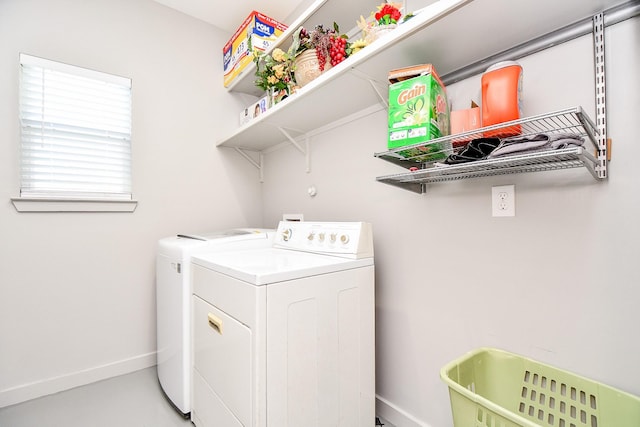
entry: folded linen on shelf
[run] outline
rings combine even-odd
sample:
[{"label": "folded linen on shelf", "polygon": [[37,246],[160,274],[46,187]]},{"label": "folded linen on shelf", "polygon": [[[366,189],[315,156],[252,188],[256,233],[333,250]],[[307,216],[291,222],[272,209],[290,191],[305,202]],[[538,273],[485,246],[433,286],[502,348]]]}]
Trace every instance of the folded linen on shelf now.
[{"label": "folded linen on shelf", "polygon": [[500,145],[501,140],[498,138],[478,138],[470,141],[463,150],[456,154],[451,154],[444,160],[444,164],[450,165],[470,162],[484,159]]},{"label": "folded linen on shelf", "polygon": [[560,133],[546,134],[542,133],[529,137],[512,137],[502,139],[500,144],[489,154],[487,158],[495,158],[511,154],[532,152],[544,150],[566,148],[573,146],[582,146],[585,140],[582,136],[570,133]]},{"label": "folded linen on shelf", "polygon": [[471,140],[461,152],[449,155],[443,162],[435,163],[435,166],[441,167],[500,157],[517,154],[522,154],[547,150],[552,150],[577,146],[582,146],[584,143],[584,138],[579,135],[571,133],[542,133],[531,136],[521,137],[523,136],[505,138],[501,139],[497,138],[479,138]]}]

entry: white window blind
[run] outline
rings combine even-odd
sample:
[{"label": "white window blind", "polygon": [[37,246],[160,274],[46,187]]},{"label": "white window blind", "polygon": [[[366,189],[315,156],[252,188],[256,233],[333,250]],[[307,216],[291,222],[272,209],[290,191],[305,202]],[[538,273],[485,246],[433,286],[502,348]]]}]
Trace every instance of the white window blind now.
[{"label": "white window blind", "polygon": [[131,80],[121,77],[21,54],[20,59],[21,68],[19,113],[21,125],[21,197],[79,199],[131,200]]}]

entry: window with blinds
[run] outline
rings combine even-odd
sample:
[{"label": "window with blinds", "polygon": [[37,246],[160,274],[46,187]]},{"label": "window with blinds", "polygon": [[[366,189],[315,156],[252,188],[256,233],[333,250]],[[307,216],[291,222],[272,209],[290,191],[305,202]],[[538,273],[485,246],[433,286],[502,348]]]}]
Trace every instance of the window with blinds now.
[{"label": "window with blinds", "polygon": [[30,198],[89,199],[110,200],[131,200],[131,79],[121,77],[21,54],[20,91],[19,115],[21,126],[21,197]]}]

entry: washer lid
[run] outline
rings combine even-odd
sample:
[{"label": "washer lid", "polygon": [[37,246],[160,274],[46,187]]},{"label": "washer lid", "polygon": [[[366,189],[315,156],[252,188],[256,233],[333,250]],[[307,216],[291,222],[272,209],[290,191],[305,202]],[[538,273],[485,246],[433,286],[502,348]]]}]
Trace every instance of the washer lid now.
[{"label": "washer lid", "polygon": [[323,255],[277,248],[262,248],[242,251],[210,253],[196,255],[192,258],[192,262],[218,272],[255,285],[263,285],[341,271],[373,265],[373,258],[349,259],[335,256]]},{"label": "washer lid", "polygon": [[274,234],[274,230],[261,229],[234,229],[225,231],[214,231],[201,234],[189,235],[176,235],[163,238],[158,241],[157,250],[158,255],[162,255],[174,258],[187,259],[194,253],[203,251],[220,250],[225,250],[234,251],[257,246],[263,247],[270,246]]},{"label": "washer lid", "polygon": [[186,238],[204,241],[214,240],[216,239],[236,236],[243,235],[252,234],[252,231],[240,229],[233,229],[229,230],[215,231],[197,234],[178,234],[177,237]]}]

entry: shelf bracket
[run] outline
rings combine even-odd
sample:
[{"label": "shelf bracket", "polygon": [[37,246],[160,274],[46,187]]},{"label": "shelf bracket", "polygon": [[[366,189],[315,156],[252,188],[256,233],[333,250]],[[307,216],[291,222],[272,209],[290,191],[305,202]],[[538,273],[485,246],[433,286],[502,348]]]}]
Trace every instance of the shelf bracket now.
[{"label": "shelf bracket", "polygon": [[258,152],[259,157],[258,162],[244,150],[238,147],[234,147],[235,151],[239,153],[243,157],[251,164],[258,169],[260,182],[264,182],[263,169],[264,160],[264,156],[262,152]]},{"label": "shelf bracket", "polygon": [[593,34],[594,56],[595,78],[596,124],[596,128],[598,132],[597,139],[597,165],[595,170],[599,179],[603,179],[607,178],[607,128],[606,105],[606,80],[605,65],[604,14],[602,13],[593,16]]},{"label": "shelf bracket", "polygon": [[309,139],[309,135],[305,133],[298,131],[300,134],[304,135],[305,139],[303,148],[300,143],[283,127],[276,128],[281,132],[296,149],[305,156],[306,173],[310,173]]},{"label": "shelf bracket", "polygon": [[388,89],[388,85],[379,82],[373,78],[362,72],[352,68],[351,73],[362,79],[368,81],[374,91],[387,110],[389,105],[388,102],[388,94],[383,94],[383,90],[381,90],[381,87],[384,87],[384,91]]},{"label": "shelf bracket", "polygon": [[368,80],[370,84],[382,103],[385,107],[387,109],[389,108],[388,97],[389,96],[382,96],[381,92],[377,86],[377,82],[374,81],[370,79],[368,79]]}]

